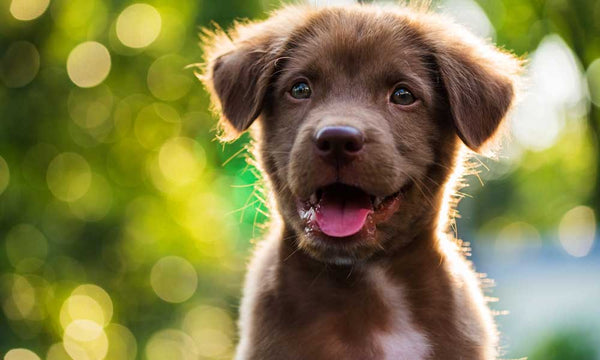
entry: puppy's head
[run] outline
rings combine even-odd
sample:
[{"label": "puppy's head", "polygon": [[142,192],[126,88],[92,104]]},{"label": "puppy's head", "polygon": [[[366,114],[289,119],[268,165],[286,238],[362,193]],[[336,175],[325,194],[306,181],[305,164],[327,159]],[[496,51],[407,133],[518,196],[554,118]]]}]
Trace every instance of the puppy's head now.
[{"label": "puppy's head", "polygon": [[403,244],[434,227],[443,187],[453,169],[456,154],[461,142],[476,152],[494,135],[514,99],[514,79],[521,65],[517,59],[475,38],[462,28],[437,15],[400,8],[380,9],[368,6],[320,9],[286,8],[260,24],[238,25],[230,35],[216,34],[207,48],[207,64],[204,80],[221,112],[226,136],[235,137],[259,118],[258,152],[263,169],[268,175],[285,223],[297,234],[297,245],[318,259],[330,262],[351,262]]}]

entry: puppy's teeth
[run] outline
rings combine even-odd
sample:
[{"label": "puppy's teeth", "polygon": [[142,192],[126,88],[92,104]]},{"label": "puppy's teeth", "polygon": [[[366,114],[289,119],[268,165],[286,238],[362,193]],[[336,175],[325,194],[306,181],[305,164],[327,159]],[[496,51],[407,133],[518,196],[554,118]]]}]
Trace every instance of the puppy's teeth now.
[{"label": "puppy's teeth", "polygon": [[318,201],[316,193],[313,193],[310,197],[309,201],[310,201],[311,204],[317,204],[317,200]]}]

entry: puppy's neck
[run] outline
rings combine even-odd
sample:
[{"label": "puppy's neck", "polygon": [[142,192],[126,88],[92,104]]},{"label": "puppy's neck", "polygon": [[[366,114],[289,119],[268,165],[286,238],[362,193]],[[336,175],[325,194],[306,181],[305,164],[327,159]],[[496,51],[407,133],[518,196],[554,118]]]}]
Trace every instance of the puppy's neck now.
[{"label": "puppy's neck", "polygon": [[[429,227],[423,228],[418,232],[410,234],[398,234],[399,237],[403,236],[402,245],[391,247],[387,250],[376,253],[365,259],[346,262],[326,261],[318,260],[296,246],[297,234],[290,227],[283,225],[283,229],[279,238],[279,257],[280,263],[284,266],[298,267],[308,272],[322,273],[326,268],[329,275],[338,276],[343,280],[350,280],[349,272],[362,269],[366,270],[372,267],[382,267],[388,269],[395,269],[410,272],[412,268],[417,269],[431,263],[432,259],[440,260],[441,255],[440,242],[446,239],[439,239],[436,233],[436,223],[432,221]],[[402,263],[400,267],[395,266]]]}]

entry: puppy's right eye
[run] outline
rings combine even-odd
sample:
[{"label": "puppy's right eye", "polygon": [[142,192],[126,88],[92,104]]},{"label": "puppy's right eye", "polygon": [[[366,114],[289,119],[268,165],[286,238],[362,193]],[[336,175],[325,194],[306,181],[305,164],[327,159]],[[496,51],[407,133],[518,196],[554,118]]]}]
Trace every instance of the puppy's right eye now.
[{"label": "puppy's right eye", "polygon": [[291,87],[290,93],[293,98],[300,99],[306,99],[310,98],[311,94],[311,90],[309,86],[306,82],[298,82]]},{"label": "puppy's right eye", "polygon": [[403,87],[397,87],[392,94],[390,98],[390,101],[395,104],[400,105],[407,106],[412,104],[415,103],[416,99],[414,96],[407,88]]}]

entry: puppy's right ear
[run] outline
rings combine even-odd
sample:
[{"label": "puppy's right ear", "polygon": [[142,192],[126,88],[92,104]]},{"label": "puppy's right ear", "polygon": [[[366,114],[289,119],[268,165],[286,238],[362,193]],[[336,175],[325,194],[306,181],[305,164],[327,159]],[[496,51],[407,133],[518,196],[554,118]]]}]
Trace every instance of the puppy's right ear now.
[{"label": "puppy's right ear", "polygon": [[205,55],[205,64],[204,73],[199,76],[211,94],[212,102],[216,110],[220,112],[221,117],[220,124],[222,131],[221,138],[225,140],[233,140],[246,130],[261,113],[266,92],[274,72],[277,60],[282,54],[289,35],[301,18],[300,13],[289,8],[276,13],[269,19],[263,22],[248,24],[238,24],[228,33],[221,31],[211,32],[205,31],[203,39]]},{"label": "puppy's right ear", "polygon": [[497,48],[488,42],[475,36],[465,28],[440,15],[432,14],[423,14],[421,26],[435,57],[439,73],[438,81],[443,84],[450,107],[450,111],[457,134],[464,144],[474,151],[480,152],[486,143],[493,138],[517,97],[522,69],[522,60]]}]

